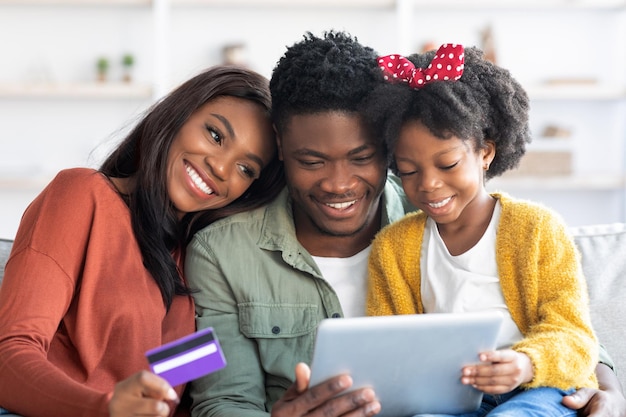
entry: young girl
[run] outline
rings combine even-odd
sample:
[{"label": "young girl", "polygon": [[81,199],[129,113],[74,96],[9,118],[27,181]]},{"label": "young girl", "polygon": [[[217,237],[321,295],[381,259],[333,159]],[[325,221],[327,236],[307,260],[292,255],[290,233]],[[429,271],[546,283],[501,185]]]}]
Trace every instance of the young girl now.
[{"label": "young girl", "polygon": [[273,198],[284,184],[270,120],[270,94],[267,79],[252,71],[227,67],[214,67],[187,81],[154,106],[98,170],[77,168],[61,171],[27,209],[22,218],[6,268],[0,292],[0,408],[25,416],[126,416],[135,415],[168,416],[184,387],[170,387],[163,379],[146,371],[145,351],[195,331],[194,306],[181,272],[184,249],[195,231],[220,217],[260,206]]},{"label": "young girl", "polygon": [[481,409],[469,416],[573,416],[577,413],[560,404],[564,394],[576,388],[598,386],[593,372],[598,359],[598,345],[591,326],[585,282],[573,241],[559,216],[545,207],[516,199],[504,193],[487,193],[484,181],[515,167],[525,152],[525,144],[530,141],[528,121],[529,102],[526,93],[508,71],[489,63],[478,49],[446,44],[437,51],[404,58],[396,55],[380,58],[379,62],[389,83],[374,93],[370,111],[385,119],[385,135],[390,149],[392,170],[400,177],[408,198],[420,210],[385,228],[374,240],[369,263],[370,283],[366,310],[371,315],[472,312],[497,309],[505,314],[505,322],[499,337],[497,350],[479,354],[480,364],[460,369],[462,383],[472,385],[486,394]]}]

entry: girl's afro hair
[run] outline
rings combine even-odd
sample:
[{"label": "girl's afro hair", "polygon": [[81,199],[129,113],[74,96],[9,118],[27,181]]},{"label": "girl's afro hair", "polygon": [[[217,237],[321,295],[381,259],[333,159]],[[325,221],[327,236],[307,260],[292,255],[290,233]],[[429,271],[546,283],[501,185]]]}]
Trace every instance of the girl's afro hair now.
[{"label": "girl's afro hair", "polygon": [[[507,70],[484,59],[482,51],[474,47],[465,48],[465,63],[463,75],[458,81],[440,81],[432,82],[417,90],[411,88],[406,84],[393,84],[385,83],[375,88],[365,102],[363,111],[378,135],[383,136],[388,147],[392,171],[396,168],[393,160],[393,153],[402,125],[408,121],[418,121],[427,127],[434,135],[443,139],[455,136],[463,140],[471,140],[475,149],[480,149],[488,139],[495,143],[496,154],[486,174],[487,180],[517,166],[531,140],[529,125],[529,100],[526,92]],[[436,51],[425,53],[412,55],[407,58],[418,68],[427,68]]]}]

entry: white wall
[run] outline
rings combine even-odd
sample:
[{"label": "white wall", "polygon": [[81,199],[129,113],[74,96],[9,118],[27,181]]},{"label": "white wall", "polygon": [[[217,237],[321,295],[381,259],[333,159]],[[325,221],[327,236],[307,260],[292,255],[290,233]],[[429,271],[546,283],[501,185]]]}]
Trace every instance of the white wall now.
[{"label": "white wall", "polygon": [[[95,166],[136,118],[156,97],[109,98],[43,97],[3,95],[1,86],[47,81],[58,83],[90,82],[95,79],[94,63],[98,56],[107,55],[113,60],[111,79],[117,81],[121,75],[118,61],[123,53],[130,52],[136,56],[135,82],[151,86],[158,96],[206,67],[221,62],[221,45],[239,42],[246,43],[249,66],[269,77],[275,64],[287,46],[301,39],[304,32],[310,30],[317,34],[331,28],[347,30],[381,53],[408,52],[419,48],[426,41],[478,44],[480,30],[490,23],[496,36],[499,63],[510,69],[519,80],[530,87],[554,77],[596,77],[602,83],[623,91],[626,84],[626,21],[624,9],[563,10],[554,8],[506,9],[415,8],[399,15],[393,7],[231,6],[168,5],[167,0],[156,0],[152,6],[25,5],[0,3],[0,138],[0,237],[13,237],[23,209],[59,169],[75,166]],[[623,98],[592,100],[585,98],[578,100],[533,100],[532,118],[533,130],[538,133],[546,123],[555,121],[573,128],[572,146],[575,150],[574,165],[577,176],[624,175],[626,112]],[[623,190],[614,186],[584,190],[536,190],[524,187],[506,186],[514,194],[543,201],[559,210],[571,225],[625,220]],[[610,63],[604,68],[598,66],[603,58]],[[403,8],[410,2],[399,0]]]}]

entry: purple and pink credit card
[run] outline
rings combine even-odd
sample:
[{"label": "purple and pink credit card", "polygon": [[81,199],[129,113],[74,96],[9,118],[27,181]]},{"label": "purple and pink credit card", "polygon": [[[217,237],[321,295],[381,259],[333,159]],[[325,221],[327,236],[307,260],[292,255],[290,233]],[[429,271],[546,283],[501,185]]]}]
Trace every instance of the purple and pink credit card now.
[{"label": "purple and pink credit card", "polygon": [[218,341],[212,328],[207,328],[150,350],[145,354],[153,372],[168,381],[172,387],[198,378],[226,367],[226,361]]}]

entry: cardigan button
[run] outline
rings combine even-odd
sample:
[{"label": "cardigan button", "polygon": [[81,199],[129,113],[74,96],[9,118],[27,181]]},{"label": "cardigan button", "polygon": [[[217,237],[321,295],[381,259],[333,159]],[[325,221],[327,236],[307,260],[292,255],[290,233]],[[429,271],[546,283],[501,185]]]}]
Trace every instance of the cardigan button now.
[{"label": "cardigan button", "polygon": [[331,317],[334,318],[341,318],[341,315],[338,313],[333,313]]},{"label": "cardigan button", "polygon": [[274,326],[272,329],[272,333],[276,335],[280,333],[281,330],[279,326]]}]

